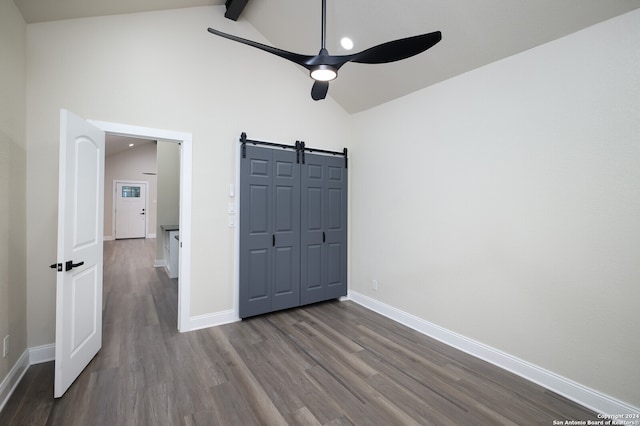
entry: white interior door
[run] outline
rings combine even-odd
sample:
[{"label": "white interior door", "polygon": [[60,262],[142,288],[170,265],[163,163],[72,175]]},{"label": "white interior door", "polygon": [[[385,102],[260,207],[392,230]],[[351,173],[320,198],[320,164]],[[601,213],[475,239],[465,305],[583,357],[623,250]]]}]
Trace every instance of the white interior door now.
[{"label": "white interior door", "polygon": [[61,110],[59,177],[58,242],[57,264],[51,266],[57,268],[56,317],[55,372],[54,397],[61,397],[95,355],[101,347],[102,339],[103,232],[105,133],[69,111]]},{"label": "white interior door", "polygon": [[146,207],[146,184],[142,183],[126,182],[116,182],[115,205],[115,239],[134,238],[146,238],[146,218],[147,214]]}]

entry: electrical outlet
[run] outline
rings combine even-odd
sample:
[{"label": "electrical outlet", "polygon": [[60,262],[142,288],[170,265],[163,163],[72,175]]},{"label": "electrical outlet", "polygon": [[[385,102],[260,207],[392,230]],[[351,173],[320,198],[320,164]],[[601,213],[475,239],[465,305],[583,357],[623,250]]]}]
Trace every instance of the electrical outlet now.
[{"label": "electrical outlet", "polygon": [[371,283],[371,287],[373,291],[377,291],[378,289],[378,281],[374,279]]},{"label": "electrical outlet", "polygon": [[4,358],[8,355],[9,351],[9,335],[6,335],[3,340],[3,358]]}]

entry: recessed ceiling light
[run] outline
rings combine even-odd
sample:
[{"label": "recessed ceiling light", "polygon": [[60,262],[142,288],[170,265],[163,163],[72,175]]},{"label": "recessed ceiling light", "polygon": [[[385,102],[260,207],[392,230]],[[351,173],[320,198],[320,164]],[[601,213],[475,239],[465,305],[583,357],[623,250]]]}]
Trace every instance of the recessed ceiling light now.
[{"label": "recessed ceiling light", "polygon": [[130,143],[129,146],[129,147],[133,147],[134,145],[134,143]]},{"label": "recessed ceiling light", "polygon": [[348,50],[349,50],[353,49],[354,45],[353,41],[349,38],[347,37],[343,37],[340,41],[341,46],[345,49]]}]

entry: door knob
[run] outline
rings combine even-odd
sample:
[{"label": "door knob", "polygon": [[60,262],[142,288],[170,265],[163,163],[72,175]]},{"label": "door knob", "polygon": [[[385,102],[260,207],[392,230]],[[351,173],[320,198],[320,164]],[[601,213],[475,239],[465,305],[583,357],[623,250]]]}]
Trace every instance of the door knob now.
[{"label": "door knob", "polygon": [[[83,261],[74,264],[73,261],[66,261],[64,267],[65,267],[64,271],[69,271],[75,267],[78,267],[84,265]],[[58,273],[63,271],[63,264],[61,263],[55,263],[57,264],[52,264],[51,263],[50,268],[55,269],[57,269]]]},{"label": "door knob", "polygon": [[78,263],[74,264],[73,261],[67,261],[65,264],[65,271],[69,271],[75,267],[78,267],[84,265],[84,262],[82,261]]}]

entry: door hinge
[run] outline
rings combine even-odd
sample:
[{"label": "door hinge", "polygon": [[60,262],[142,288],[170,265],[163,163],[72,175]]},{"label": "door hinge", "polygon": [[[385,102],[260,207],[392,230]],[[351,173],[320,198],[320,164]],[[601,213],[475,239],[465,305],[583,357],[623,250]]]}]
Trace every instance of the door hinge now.
[{"label": "door hinge", "polygon": [[246,144],[247,136],[245,132],[242,132],[241,135],[240,141],[242,144],[241,146],[242,150],[242,158],[246,158]]}]

